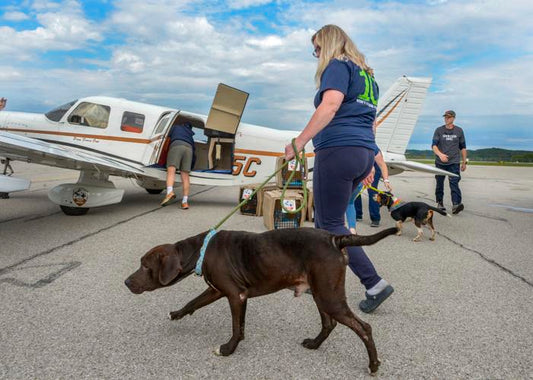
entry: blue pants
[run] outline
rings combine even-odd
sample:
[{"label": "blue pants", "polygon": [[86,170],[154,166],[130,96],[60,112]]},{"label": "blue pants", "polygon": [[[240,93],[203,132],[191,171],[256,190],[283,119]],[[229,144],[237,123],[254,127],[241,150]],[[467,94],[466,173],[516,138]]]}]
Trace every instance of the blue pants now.
[{"label": "blue pants", "polygon": [[356,228],[357,221],[356,218],[356,212],[354,202],[356,199],[356,197],[360,198],[360,193],[363,186],[361,182],[356,187],[356,188],[349,200],[348,205],[346,209],[346,218],[348,226],[348,228]]},{"label": "blue pants", "polygon": [[[452,202],[454,206],[462,203],[462,196],[461,191],[459,187],[460,178],[460,164],[446,164],[434,163],[437,168],[445,170],[458,175],[458,177],[454,177],[448,176]],[[437,203],[443,202],[444,194],[444,187],[445,175],[436,175],[436,185],[435,194]]]},{"label": "blue pants", "polygon": [[[371,221],[380,222],[380,206],[373,198],[376,193],[374,190],[368,189],[369,203],[369,212]],[[355,204],[356,214],[357,218],[362,219],[363,217],[363,210],[361,196],[355,199]],[[375,172],[374,180],[371,187],[378,188],[379,181],[382,175],[381,170],[377,164],[374,164]]]},{"label": "blue pants", "polygon": [[[335,234],[350,234],[344,223],[344,217],[348,201],[357,186],[369,173],[373,164],[374,158],[373,150],[361,147],[334,147],[322,149],[316,152],[313,176],[313,188],[315,207],[315,227],[320,228]],[[381,280],[372,263],[361,247],[347,247],[349,258],[349,267],[354,272],[366,289],[373,287]]]}]

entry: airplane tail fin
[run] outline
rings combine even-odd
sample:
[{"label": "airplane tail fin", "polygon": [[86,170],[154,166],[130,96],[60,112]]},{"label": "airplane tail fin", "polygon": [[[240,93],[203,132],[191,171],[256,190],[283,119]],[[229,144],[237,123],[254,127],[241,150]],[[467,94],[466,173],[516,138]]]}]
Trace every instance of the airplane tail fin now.
[{"label": "airplane tail fin", "polygon": [[403,76],[396,81],[379,100],[377,118],[376,142],[382,151],[391,153],[404,154],[412,134],[429,87],[431,83],[431,78],[416,78]]}]

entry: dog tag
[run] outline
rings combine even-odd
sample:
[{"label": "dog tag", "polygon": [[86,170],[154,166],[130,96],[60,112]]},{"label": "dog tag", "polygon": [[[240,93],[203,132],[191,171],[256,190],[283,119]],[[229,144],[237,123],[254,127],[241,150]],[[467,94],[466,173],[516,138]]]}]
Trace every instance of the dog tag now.
[{"label": "dog tag", "polygon": [[285,213],[287,213],[287,211],[285,210],[292,211],[296,210],[296,201],[293,199],[284,199],[283,202],[282,212]]},{"label": "dog tag", "polygon": [[242,195],[242,199],[249,199],[252,193],[253,193],[253,189],[244,189]]},{"label": "dog tag", "polygon": [[298,166],[299,162],[295,159],[288,161],[288,167],[287,165],[288,171],[294,171],[298,170]]}]

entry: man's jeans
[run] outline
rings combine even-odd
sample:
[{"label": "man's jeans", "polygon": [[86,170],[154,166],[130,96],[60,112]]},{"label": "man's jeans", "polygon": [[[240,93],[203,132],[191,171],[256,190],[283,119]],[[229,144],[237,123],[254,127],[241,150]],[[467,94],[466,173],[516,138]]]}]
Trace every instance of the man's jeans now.
[{"label": "man's jeans", "polygon": [[[368,189],[369,205],[369,212],[371,221],[380,222],[380,206],[373,198],[376,193],[374,190]],[[354,203],[356,211],[356,215],[358,219],[362,219],[363,217],[362,195],[356,198]],[[381,179],[382,174],[381,170],[375,162],[374,165],[375,171],[374,180],[371,185],[375,188],[378,188],[380,177]]]},{"label": "man's jeans", "polygon": [[[454,177],[448,176],[451,194],[451,197],[453,205],[457,205],[462,203],[462,198],[461,191],[459,187],[460,178],[460,164],[445,164],[435,163],[436,167],[458,175],[458,177]],[[442,203],[444,196],[444,187],[445,175],[436,175],[436,187],[435,194],[437,203]]]}]

